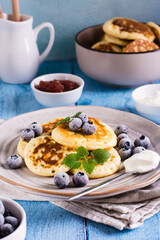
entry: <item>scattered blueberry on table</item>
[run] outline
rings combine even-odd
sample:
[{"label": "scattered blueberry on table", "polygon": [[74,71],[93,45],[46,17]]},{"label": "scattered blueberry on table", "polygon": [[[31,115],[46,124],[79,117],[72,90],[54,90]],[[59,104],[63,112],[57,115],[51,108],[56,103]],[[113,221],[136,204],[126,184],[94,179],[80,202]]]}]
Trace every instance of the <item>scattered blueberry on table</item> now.
[{"label": "scattered blueberry on table", "polygon": [[22,158],[18,155],[11,155],[13,156],[9,156],[7,160],[8,166],[12,169],[16,169],[21,167],[23,161]]},{"label": "scattered blueberry on table", "polygon": [[54,183],[57,187],[61,189],[65,188],[69,185],[70,181],[69,175],[68,174],[63,172],[58,172],[60,173],[56,173],[56,175],[54,177]]},{"label": "scattered blueberry on table", "polygon": [[89,179],[87,175],[86,174],[82,172],[77,172],[79,173],[74,174],[73,179],[73,183],[74,183],[76,187],[82,187],[88,184]]}]

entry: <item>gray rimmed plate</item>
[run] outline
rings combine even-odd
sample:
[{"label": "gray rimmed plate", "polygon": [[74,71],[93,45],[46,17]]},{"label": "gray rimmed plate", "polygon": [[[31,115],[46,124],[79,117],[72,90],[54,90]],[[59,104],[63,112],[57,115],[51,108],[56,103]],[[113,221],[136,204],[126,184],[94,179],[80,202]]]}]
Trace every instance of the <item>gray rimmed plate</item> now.
[{"label": "gray rimmed plate", "polygon": [[[67,198],[76,194],[81,191],[86,189],[107,179],[110,179],[121,173],[112,174],[112,176],[99,179],[90,180],[88,186],[81,188],[75,188],[73,185],[65,189],[58,189],[54,186],[52,177],[44,177],[38,176],[32,173],[24,165],[22,168],[14,170],[8,168],[6,161],[9,155],[17,154],[16,150],[19,139],[20,132],[30,124],[31,122],[36,121],[40,123],[44,123],[56,117],[64,117],[75,114],[77,112],[82,111],[86,113],[90,116],[98,118],[112,127],[113,129],[121,123],[126,124],[129,128],[129,135],[133,140],[143,134],[151,138],[151,149],[160,154],[160,127],[157,125],[143,118],[131,113],[121,111],[103,107],[91,106],[75,106],[73,107],[67,107],[53,108],[36,111],[17,116],[4,122],[0,126],[0,180],[1,180],[15,187],[27,192],[57,199],[62,199],[66,200]],[[154,182],[160,178],[160,166],[158,168],[145,174],[127,176],[109,184],[105,187],[87,195],[82,199],[91,199],[102,198],[115,195],[140,188],[144,187]]]}]

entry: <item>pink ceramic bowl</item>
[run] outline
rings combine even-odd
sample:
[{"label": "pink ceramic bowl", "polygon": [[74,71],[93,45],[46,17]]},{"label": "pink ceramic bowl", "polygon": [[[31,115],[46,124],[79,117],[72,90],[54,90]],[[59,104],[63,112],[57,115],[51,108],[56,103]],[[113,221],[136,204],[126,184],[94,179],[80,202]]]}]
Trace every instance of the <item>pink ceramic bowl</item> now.
[{"label": "pink ceramic bowl", "polygon": [[98,42],[103,35],[102,25],[95,25],[87,28],[79,32],[76,36],[75,42],[76,48],[76,53],[77,59],[79,66],[84,73],[88,76],[92,78],[105,84],[124,86],[130,87],[133,86],[142,85],[160,79],[160,49],[148,52],[138,53],[115,53],[101,52],[97,50],[91,49],[91,47],[94,43]]}]

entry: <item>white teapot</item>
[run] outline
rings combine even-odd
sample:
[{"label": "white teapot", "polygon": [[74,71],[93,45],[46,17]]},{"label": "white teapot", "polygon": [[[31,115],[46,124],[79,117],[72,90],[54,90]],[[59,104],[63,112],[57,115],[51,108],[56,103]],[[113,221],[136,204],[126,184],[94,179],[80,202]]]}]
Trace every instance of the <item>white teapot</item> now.
[{"label": "white teapot", "polygon": [[[29,82],[36,76],[39,66],[45,59],[49,53],[53,45],[54,39],[54,28],[52,24],[47,22],[41,24],[34,29],[32,29],[33,20],[32,16],[25,15],[21,15],[21,22],[15,22],[10,20],[12,16],[10,15],[4,14],[4,19],[0,19],[0,79],[5,82],[15,84],[20,84]],[[40,56],[37,45],[37,38],[39,31],[46,27],[50,30],[50,39],[47,47]]]}]

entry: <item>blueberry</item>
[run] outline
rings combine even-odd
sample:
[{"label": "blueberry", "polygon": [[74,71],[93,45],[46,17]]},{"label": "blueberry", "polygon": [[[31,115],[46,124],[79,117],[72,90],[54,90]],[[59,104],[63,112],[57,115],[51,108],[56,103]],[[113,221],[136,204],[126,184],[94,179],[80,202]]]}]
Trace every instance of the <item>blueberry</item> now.
[{"label": "blueberry", "polygon": [[29,129],[32,129],[35,133],[35,137],[40,136],[41,135],[43,131],[42,127],[39,123],[35,122],[33,122],[33,123],[29,125]]},{"label": "blueberry", "polygon": [[3,214],[0,214],[0,225],[1,227],[4,223],[4,218]]},{"label": "blueberry", "polygon": [[124,147],[125,148],[121,148],[119,151],[119,154],[121,158],[121,160],[124,160],[128,158],[132,155],[132,150],[130,148],[128,149]]},{"label": "blueberry", "polygon": [[11,214],[6,208],[5,210],[4,217],[11,216]]},{"label": "blueberry", "polygon": [[145,148],[141,146],[137,146],[139,147],[135,147],[133,150],[133,154],[139,153],[145,150]]},{"label": "blueberry", "polygon": [[7,162],[9,167],[12,169],[20,168],[22,163],[22,158],[18,155],[13,155],[9,157],[8,156]]},{"label": "blueberry", "polygon": [[122,134],[119,134],[117,138],[117,142],[118,142],[123,138],[127,138],[128,136],[128,135],[124,133],[120,133]]},{"label": "blueberry", "polygon": [[147,149],[147,147],[148,149],[150,145],[150,141],[148,137],[143,135],[140,137],[141,138],[135,140],[134,143],[135,147],[141,146]]},{"label": "blueberry", "polygon": [[89,180],[87,175],[86,174],[82,172],[77,172],[79,173],[74,174],[73,179],[73,183],[74,183],[76,187],[82,187],[86,185],[87,185],[88,181]]},{"label": "blueberry", "polygon": [[69,184],[70,183],[70,179],[68,174],[63,172],[61,172],[57,173],[54,177],[54,183],[57,187],[63,189],[61,188],[66,188]]},{"label": "blueberry", "polygon": [[120,125],[116,127],[115,132],[115,133],[117,136],[122,133],[123,133],[127,134],[128,132],[128,127],[122,124],[120,124]]},{"label": "blueberry", "polygon": [[5,223],[7,223],[11,224],[14,228],[15,229],[18,227],[19,223],[18,219],[15,217],[11,216],[7,216],[6,218],[5,216]]},{"label": "blueberry", "polygon": [[96,125],[89,121],[87,122],[85,122],[82,126],[82,133],[86,135],[91,135],[95,133],[97,128],[96,129]]},{"label": "blueberry", "polygon": [[3,203],[0,199],[0,214],[2,214],[3,215],[5,211],[5,208]]},{"label": "blueberry", "polygon": [[24,129],[21,134],[21,136],[23,140],[28,142],[33,138],[35,137],[35,133],[32,129],[26,128],[28,129]]},{"label": "blueberry", "polygon": [[125,147],[127,149],[131,149],[133,146],[132,140],[128,137],[127,138],[123,138],[119,141],[118,146],[120,148],[124,148]]},{"label": "blueberry", "polygon": [[88,116],[84,113],[82,111],[82,113],[78,115],[78,119],[79,117],[82,121],[82,123],[88,122]]},{"label": "blueberry", "polygon": [[7,223],[3,225],[0,227],[0,229],[2,237],[8,236],[10,234],[14,231],[14,229],[12,225]]},{"label": "blueberry", "polygon": [[70,130],[76,132],[80,127],[81,129],[82,124],[82,120],[79,118],[72,118],[69,123],[69,128]]}]

